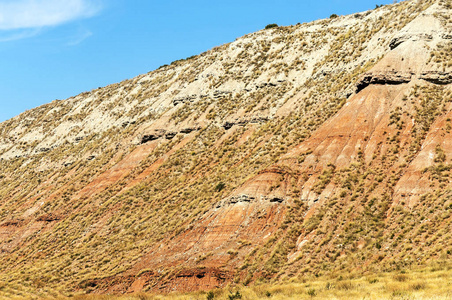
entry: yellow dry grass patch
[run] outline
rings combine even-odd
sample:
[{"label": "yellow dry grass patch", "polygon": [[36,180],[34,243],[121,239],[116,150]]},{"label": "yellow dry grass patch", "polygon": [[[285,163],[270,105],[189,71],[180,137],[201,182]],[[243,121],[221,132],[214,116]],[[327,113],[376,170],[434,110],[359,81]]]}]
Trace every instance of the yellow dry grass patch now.
[{"label": "yellow dry grass patch", "polygon": [[[265,284],[248,287],[240,286],[232,287],[211,291],[211,299],[219,299],[223,300],[236,299],[340,299],[404,299],[408,300],[427,299],[437,300],[442,299],[452,299],[452,267],[440,269],[431,268],[415,271],[386,273],[356,277],[352,274],[343,275],[336,278],[326,277],[308,281],[303,280],[284,283]],[[202,291],[194,293],[160,295],[146,294],[138,294],[118,296],[110,295],[81,295],[70,297],[79,300],[181,300],[209,299],[207,292]],[[234,297],[238,291],[241,298]],[[58,297],[59,300],[66,297]]]}]

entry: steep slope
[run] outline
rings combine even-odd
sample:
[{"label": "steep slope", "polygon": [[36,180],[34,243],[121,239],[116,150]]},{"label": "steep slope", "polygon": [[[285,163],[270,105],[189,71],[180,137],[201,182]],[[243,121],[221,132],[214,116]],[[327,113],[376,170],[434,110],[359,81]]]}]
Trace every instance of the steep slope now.
[{"label": "steep slope", "polygon": [[0,125],[0,236],[0,296],[19,294],[47,295],[56,292],[84,291],[104,292],[163,291],[209,289],[233,282],[247,283],[346,270],[383,270],[427,263],[431,260],[450,259],[451,205],[450,179],[451,51],[451,1],[408,1],[363,13],[305,24],[260,31],[192,58],[175,62],[143,76],[31,110]]}]

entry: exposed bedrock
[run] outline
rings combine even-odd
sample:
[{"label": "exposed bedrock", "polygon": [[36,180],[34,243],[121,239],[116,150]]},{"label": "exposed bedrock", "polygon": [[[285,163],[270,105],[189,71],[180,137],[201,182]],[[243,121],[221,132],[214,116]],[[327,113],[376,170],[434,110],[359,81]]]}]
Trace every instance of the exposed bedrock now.
[{"label": "exposed bedrock", "polygon": [[452,82],[452,72],[431,71],[425,71],[420,74],[420,79],[422,79],[432,83],[442,85],[451,84]]},{"label": "exposed bedrock", "polygon": [[356,88],[356,93],[358,93],[368,86],[372,84],[377,84],[381,85],[388,84],[394,85],[406,83],[410,82],[412,77],[413,73],[402,72],[392,71],[376,73],[371,73],[364,75],[362,79],[357,83]]},{"label": "exposed bedrock", "polygon": [[396,85],[410,82],[413,78],[417,79],[421,79],[429,82],[435,84],[444,85],[452,83],[452,73],[450,72],[431,70],[427,70],[422,72],[416,77],[414,72],[401,72],[393,71],[374,73],[369,73],[363,76],[361,80],[356,84],[356,93],[360,92],[368,86],[372,84],[383,85],[387,84],[392,85]]},{"label": "exposed bedrock", "polygon": [[416,41],[422,40],[425,41],[430,41],[434,38],[432,34],[424,33],[420,33],[416,34],[406,33],[393,38],[390,43],[390,49],[392,50],[394,49],[403,43],[409,40]]}]

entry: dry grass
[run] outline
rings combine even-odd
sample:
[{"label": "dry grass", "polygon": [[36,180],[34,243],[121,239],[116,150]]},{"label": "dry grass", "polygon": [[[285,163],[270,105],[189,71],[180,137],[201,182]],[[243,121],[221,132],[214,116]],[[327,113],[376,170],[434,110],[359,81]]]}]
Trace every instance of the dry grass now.
[{"label": "dry grass", "polygon": [[[236,299],[363,299],[452,299],[452,268],[448,267],[440,270],[432,268],[406,272],[371,274],[355,278],[350,274],[334,278],[330,277],[315,278],[314,280],[306,280],[300,279],[285,283],[266,284],[248,287],[238,286],[212,291],[213,299],[232,299],[228,297],[239,291],[241,297]],[[158,299],[167,300],[200,299],[208,299],[208,292],[162,295],[144,294],[136,294],[124,296],[104,295],[78,295],[70,298],[80,300],[144,300]],[[64,297],[56,297],[62,299]]]}]

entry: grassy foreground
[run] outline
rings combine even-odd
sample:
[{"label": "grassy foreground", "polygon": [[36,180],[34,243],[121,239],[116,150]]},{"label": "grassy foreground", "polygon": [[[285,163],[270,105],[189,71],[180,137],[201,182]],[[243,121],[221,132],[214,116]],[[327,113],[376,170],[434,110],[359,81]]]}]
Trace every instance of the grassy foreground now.
[{"label": "grassy foreground", "polygon": [[256,285],[250,287],[238,286],[207,292],[186,293],[164,295],[140,294],[120,296],[106,295],[77,295],[72,298],[79,300],[120,300],[175,299],[179,300],[186,299],[224,299],[228,300],[241,299],[452,299],[452,266],[434,267],[413,271],[403,271],[373,275],[358,276],[351,274],[345,276],[316,278],[311,281],[301,279],[285,283]]}]

